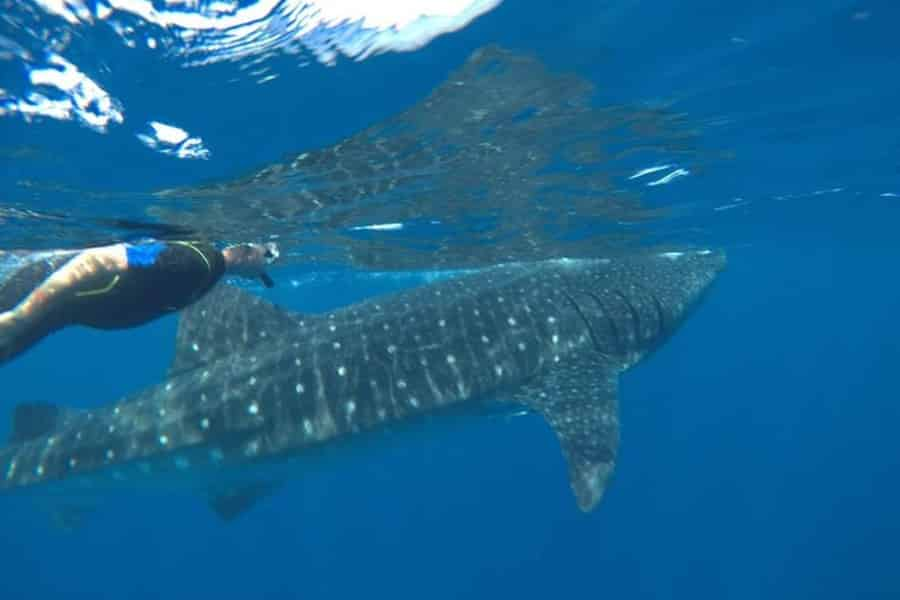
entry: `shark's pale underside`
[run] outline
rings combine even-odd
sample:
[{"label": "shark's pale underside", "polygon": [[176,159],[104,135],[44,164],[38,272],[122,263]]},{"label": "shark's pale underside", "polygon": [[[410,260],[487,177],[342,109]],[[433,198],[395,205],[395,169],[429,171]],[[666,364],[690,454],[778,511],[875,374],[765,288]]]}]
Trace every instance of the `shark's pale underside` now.
[{"label": "shark's pale underside", "polygon": [[[275,489],[285,476],[302,475],[304,466],[330,448],[347,447],[347,441],[381,431],[425,426],[421,417],[459,412],[478,413],[487,401],[523,406],[543,416],[559,439],[579,507],[590,511],[600,500],[615,463],[619,437],[617,383],[619,375],[670,336],[726,263],[719,251],[687,250],[680,252],[647,252],[606,259],[566,259],[500,265],[315,316],[291,314],[237,288],[222,285],[181,315],[175,360],[165,381],[108,406],[90,410],[61,409],[47,405],[19,405],[9,446],[0,450],[0,492],[31,492],[58,500],[62,510],[80,498],[102,496],[115,487],[136,488],[145,485],[175,485],[199,490],[223,518],[232,518]],[[378,460],[371,451],[365,460]]]}]

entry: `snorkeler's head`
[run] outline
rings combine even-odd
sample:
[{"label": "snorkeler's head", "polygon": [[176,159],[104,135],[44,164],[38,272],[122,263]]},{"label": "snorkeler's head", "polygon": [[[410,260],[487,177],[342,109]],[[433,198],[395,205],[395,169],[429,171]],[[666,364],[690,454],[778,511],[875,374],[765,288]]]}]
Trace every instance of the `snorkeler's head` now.
[{"label": "snorkeler's head", "polygon": [[266,287],[273,287],[274,283],[263,268],[279,258],[280,252],[277,245],[273,242],[266,243],[242,243],[230,245],[224,248],[222,252],[226,266],[226,271],[235,275],[252,279],[260,279]]},{"label": "snorkeler's head", "polygon": [[267,242],[262,245],[264,251],[263,254],[267,264],[271,264],[280,257],[280,252],[278,247],[276,243],[272,242]]}]

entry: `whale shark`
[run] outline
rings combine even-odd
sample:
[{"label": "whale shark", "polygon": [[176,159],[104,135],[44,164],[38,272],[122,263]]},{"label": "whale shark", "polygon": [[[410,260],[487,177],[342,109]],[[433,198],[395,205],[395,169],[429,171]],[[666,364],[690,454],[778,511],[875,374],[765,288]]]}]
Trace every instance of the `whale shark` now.
[{"label": "whale shark", "polygon": [[[503,264],[463,273],[394,294],[379,296],[326,313],[299,315],[241,289],[223,283],[180,315],[173,363],[160,383],[99,408],[81,409],[44,404],[21,404],[14,409],[9,443],[0,450],[0,494],[33,493],[52,500],[62,522],[74,522],[93,502],[118,489],[138,490],[143,486],[170,486],[199,494],[225,521],[239,516],[326,455],[355,447],[354,441],[426,427],[437,419],[490,413],[497,405],[539,414],[558,438],[577,505],[588,512],[600,502],[615,466],[619,443],[618,376],[671,337],[725,266],[725,254],[713,249],[684,249],[676,251],[642,251],[607,258],[561,259]],[[361,460],[377,460],[377,452],[367,449]]]}]

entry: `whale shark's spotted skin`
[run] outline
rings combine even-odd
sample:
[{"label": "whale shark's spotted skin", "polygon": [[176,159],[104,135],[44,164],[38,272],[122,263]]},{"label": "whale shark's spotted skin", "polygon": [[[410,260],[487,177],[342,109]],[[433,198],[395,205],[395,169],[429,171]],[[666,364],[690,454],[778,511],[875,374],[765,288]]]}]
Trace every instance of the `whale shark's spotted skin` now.
[{"label": "whale shark's spotted skin", "polygon": [[725,264],[721,253],[703,250],[641,254],[607,259],[556,260],[502,265],[315,316],[290,314],[236,288],[221,286],[182,314],[174,362],[167,380],[110,406],[90,411],[61,410],[46,406],[25,406],[17,411],[13,443],[0,450],[0,491],[34,487],[96,490],[111,484],[132,486],[161,481],[205,482],[214,508],[224,517],[233,517],[276,486],[264,466],[279,463],[365,432],[417,421],[415,417],[480,406],[488,398],[522,405],[542,415],[558,436],[569,466],[570,478],[579,506],[586,511],[597,505],[615,461],[618,443],[617,376],[667,338]]}]

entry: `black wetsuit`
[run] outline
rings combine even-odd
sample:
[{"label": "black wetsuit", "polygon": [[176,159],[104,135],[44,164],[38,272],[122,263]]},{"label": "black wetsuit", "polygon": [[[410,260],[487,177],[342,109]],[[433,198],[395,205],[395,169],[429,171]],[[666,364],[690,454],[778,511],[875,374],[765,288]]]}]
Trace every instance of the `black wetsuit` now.
[{"label": "black wetsuit", "polygon": [[[105,280],[80,282],[65,292],[66,300],[48,314],[36,318],[12,345],[0,349],[0,361],[20,353],[43,337],[68,325],[77,324],[103,329],[116,329],[133,327],[188,306],[215,285],[226,271],[223,254],[212,245],[198,242],[150,242],[127,246],[128,268],[124,273],[106,275]],[[0,311],[10,310],[22,301],[54,272],[62,267],[77,255],[65,255],[29,263],[0,284]]]},{"label": "black wetsuit", "polygon": [[203,295],[221,278],[225,271],[225,263],[221,252],[209,244],[193,242],[156,242],[159,246],[158,253],[145,260],[135,260],[136,250],[143,246],[130,246],[127,251],[129,266],[126,272],[115,278],[111,276],[108,285],[77,291],[73,299],[65,309],[66,321],[103,329],[116,329],[136,326],[187,306]]}]

